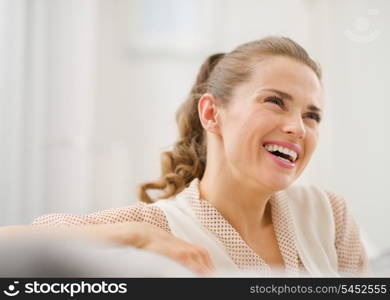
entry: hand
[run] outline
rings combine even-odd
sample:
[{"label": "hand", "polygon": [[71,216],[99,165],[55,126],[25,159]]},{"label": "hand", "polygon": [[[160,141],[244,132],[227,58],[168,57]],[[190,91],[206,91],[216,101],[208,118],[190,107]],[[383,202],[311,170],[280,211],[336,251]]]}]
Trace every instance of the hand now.
[{"label": "hand", "polygon": [[203,248],[180,239],[158,227],[147,223],[135,222],[127,223],[100,224],[71,227],[63,227],[59,228],[35,226],[18,226],[0,227],[0,238],[31,236],[35,234],[40,237],[43,234],[66,237],[87,237],[99,240],[104,240],[132,246],[164,255],[182,264],[197,274],[204,276],[211,276],[214,271],[214,267],[207,251]]},{"label": "hand", "polygon": [[94,225],[88,225],[79,227],[82,233],[86,233],[90,236],[100,239],[109,240],[121,244],[130,245],[134,247],[161,254],[170,258],[180,263],[194,272],[202,276],[211,276],[215,270],[207,251],[203,248],[187,242],[178,238],[158,227],[147,223],[135,222],[127,223],[104,224]]},{"label": "hand", "polygon": [[154,225],[143,223],[138,223],[138,225],[143,228],[138,232],[142,232],[143,238],[139,238],[139,243],[136,247],[154,252],[167,256],[184,265],[197,274],[204,276],[211,276],[214,271],[214,267],[207,250],[201,247],[187,242],[178,238]]}]

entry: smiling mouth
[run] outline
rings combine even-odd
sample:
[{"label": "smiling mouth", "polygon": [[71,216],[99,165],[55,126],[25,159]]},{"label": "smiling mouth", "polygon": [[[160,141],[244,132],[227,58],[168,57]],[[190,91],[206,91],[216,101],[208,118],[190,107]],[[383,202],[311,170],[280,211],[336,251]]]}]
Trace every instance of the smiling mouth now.
[{"label": "smiling mouth", "polygon": [[265,150],[269,152],[273,155],[277,156],[281,159],[289,163],[293,163],[297,161],[298,157],[298,155],[295,151],[279,145],[272,144],[268,144],[263,146],[265,149]]}]

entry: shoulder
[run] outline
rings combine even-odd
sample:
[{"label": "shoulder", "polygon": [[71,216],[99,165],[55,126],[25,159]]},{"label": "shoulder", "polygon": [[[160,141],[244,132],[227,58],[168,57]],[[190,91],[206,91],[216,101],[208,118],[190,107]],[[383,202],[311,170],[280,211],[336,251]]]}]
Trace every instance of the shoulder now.
[{"label": "shoulder", "polygon": [[89,215],[97,218],[106,223],[118,222],[135,221],[143,221],[146,219],[150,219],[163,217],[163,212],[154,204],[146,204],[140,202],[138,204],[126,207],[109,209],[93,213]]},{"label": "shoulder", "polygon": [[76,226],[98,224],[104,224],[128,222],[144,222],[152,224],[169,231],[169,229],[165,214],[161,209],[154,204],[149,204],[140,203],[126,207],[109,209],[88,214],[77,214],[55,213],[44,215],[34,219],[32,225],[47,226]]},{"label": "shoulder", "polygon": [[332,209],[334,217],[337,223],[343,219],[347,213],[347,203],[345,199],[340,195],[328,190],[325,191],[328,197],[330,205]]}]

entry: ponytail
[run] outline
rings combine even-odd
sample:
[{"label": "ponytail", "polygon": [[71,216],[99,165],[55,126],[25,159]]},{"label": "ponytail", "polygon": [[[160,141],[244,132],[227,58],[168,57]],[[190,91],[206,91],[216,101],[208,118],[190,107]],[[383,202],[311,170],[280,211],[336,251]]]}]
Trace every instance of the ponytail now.
[{"label": "ponytail", "polygon": [[195,82],[186,101],[180,106],[176,114],[176,120],[179,131],[179,139],[174,145],[172,151],[163,152],[161,155],[161,180],[145,183],[139,186],[138,191],[138,196],[141,201],[148,203],[154,202],[147,192],[150,189],[158,189],[164,192],[158,199],[168,198],[180,192],[195,178],[202,178],[205,170],[206,162],[206,143],[204,134],[204,130],[199,119],[198,112],[198,102],[201,97],[207,90],[208,79],[214,68],[224,55],[223,53],[210,55],[202,65],[200,69]]}]

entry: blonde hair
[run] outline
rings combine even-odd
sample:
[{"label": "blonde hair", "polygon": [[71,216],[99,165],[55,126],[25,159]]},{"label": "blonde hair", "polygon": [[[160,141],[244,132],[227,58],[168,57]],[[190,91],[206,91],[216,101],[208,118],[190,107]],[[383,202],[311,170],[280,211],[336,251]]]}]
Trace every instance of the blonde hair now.
[{"label": "blonde hair", "polygon": [[198,115],[198,102],[202,95],[207,92],[215,96],[222,105],[228,104],[232,91],[237,85],[248,80],[252,72],[253,65],[261,55],[273,55],[289,57],[309,66],[321,81],[321,71],[319,65],[311,59],[305,49],[292,40],[286,37],[277,37],[271,36],[263,39],[245,43],[227,54],[221,53],[212,55],[202,64],[194,84],[186,100],[179,108],[176,114],[176,119],[179,131],[179,138],[174,145],[172,150],[161,153],[161,176],[159,180],[145,183],[139,186],[138,195],[141,201],[148,203],[154,202],[152,198],[148,195],[147,190],[152,189],[162,190],[163,194],[156,199],[162,199],[172,197],[180,192],[195,178],[202,179],[206,165],[206,135]]}]

